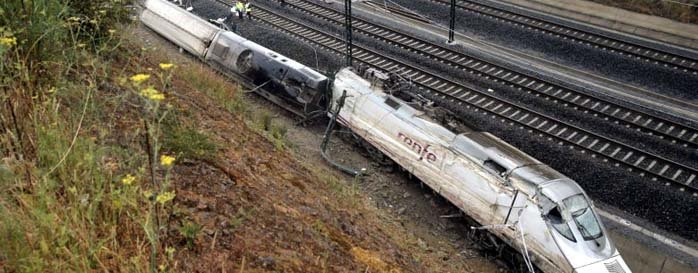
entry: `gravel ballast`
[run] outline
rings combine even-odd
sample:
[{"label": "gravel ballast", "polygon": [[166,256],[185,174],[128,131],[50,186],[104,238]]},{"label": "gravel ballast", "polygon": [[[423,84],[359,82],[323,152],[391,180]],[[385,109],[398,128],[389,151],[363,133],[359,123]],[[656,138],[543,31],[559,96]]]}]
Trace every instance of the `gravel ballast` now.
[{"label": "gravel ballast", "polygon": [[[620,208],[626,212],[647,220],[662,228],[693,240],[698,240],[698,220],[695,216],[698,211],[698,199],[671,188],[657,185],[657,183],[628,172],[622,169],[608,166],[577,151],[551,142],[493,118],[492,116],[466,110],[444,102],[442,106],[456,109],[460,118],[476,129],[490,132],[573,178],[596,200]],[[288,36],[271,30],[254,22],[244,21],[238,28],[241,34],[261,44],[314,68],[316,61],[314,51],[307,49],[308,45]],[[340,68],[342,57],[318,49],[321,70],[331,71]],[[225,14],[225,10],[214,7],[203,1],[196,1],[200,6],[195,9],[202,14]],[[624,137],[637,138],[637,142],[648,140],[610,124],[607,130]],[[452,74],[451,69],[420,58],[419,64],[435,70],[439,69],[445,74]],[[531,104],[542,103],[531,98],[517,97],[518,93],[497,87],[497,90],[513,99],[519,98]],[[313,22],[322,26],[324,30],[331,31],[333,28],[317,20],[313,21],[309,18],[304,18],[304,22]],[[358,37],[357,42],[380,47],[378,42]],[[468,78],[466,80],[486,89],[487,85],[474,78]],[[562,111],[550,105],[553,112]],[[574,119],[575,115],[565,116],[565,118]],[[578,118],[580,123],[585,123],[584,118]],[[405,54],[398,51],[387,54]],[[566,113],[556,113],[556,115],[570,115]]]}]

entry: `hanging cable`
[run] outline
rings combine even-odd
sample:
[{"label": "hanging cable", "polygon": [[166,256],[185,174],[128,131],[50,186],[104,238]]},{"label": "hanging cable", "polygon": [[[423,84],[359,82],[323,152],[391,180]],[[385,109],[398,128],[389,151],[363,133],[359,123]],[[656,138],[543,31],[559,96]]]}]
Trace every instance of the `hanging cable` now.
[{"label": "hanging cable", "polygon": [[359,170],[340,164],[336,162],[330,158],[326,151],[331,136],[333,132],[336,121],[343,106],[347,96],[346,94],[346,89],[342,94],[342,95],[337,101],[336,107],[333,111],[329,110],[332,115],[329,123],[327,128],[326,128],[322,143],[321,144],[321,156],[328,162],[337,168],[344,172],[353,176],[360,176],[364,174],[366,170],[364,167]]},{"label": "hanging cable", "polygon": [[523,228],[521,220],[519,220],[517,225],[521,236],[521,238],[523,249],[521,252],[525,263],[530,273],[535,273],[533,264],[532,263],[531,258],[528,252],[527,246],[526,244],[525,235],[523,231]]}]

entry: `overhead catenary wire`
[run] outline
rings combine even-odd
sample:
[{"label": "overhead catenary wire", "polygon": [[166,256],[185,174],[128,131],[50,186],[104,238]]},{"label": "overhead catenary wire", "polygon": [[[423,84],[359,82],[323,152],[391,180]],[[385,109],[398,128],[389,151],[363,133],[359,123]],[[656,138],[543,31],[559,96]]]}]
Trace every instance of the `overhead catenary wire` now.
[{"label": "overhead catenary wire", "polygon": [[[386,12],[391,13],[388,9],[388,3],[396,6],[400,9],[411,14],[424,20],[437,29],[442,30],[448,32],[450,31],[450,27],[439,23],[439,22],[430,19],[430,18],[415,12],[410,9],[403,6],[393,1],[389,0],[383,0]],[[457,35],[469,38],[471,37],[462,32],[458,31],[454,28],[454,37],[457,33]],[[394,20],[404,23],[411,23],[398,17],[395,17]]]}]

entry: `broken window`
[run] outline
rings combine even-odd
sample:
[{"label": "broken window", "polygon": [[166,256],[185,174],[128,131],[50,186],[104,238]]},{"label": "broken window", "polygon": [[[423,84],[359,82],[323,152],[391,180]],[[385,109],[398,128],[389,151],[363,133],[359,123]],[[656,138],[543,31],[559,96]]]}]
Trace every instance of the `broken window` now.
[{"label": "broken window", "polygon": [[559,207],[554,207],[545,215],[555,230],[559,232],[563,236],[569,240],[576,242],[576,240],[568,223],[563,217],[560,211]]},{"label": "broken window", "polygon": [[585,197],[580,194],[565,199],[563,202],[577,226],[584,240],[593,240],[602,236],[602,230],[592,210]]},{"label": "broken window", "polygon": [[543,195],[539,199],[539,206],[543,214],[548,220],[551,225],[555,230],[566,238],[576,243],[576,241],[571,228],[571,222],[576,226],[585,241],[599,239],[603,234],[600,226],[587,200],[584,195],[579,194],[564,199],[560,205],[553,202]]},{"label": "broken window", "polygon": [[391,107],[395,109],[398,109],[400,107],[400,103],[396,101],[390,97],[387,97],[385,101],[386,104]]},{"label": "broken window", "polygon": [[483,164],[487,169],[500,176],[503,177],[506,175],[506,168],[505,168],[499,164],[494,161],[490,159],[486,160],[485,160]]}]

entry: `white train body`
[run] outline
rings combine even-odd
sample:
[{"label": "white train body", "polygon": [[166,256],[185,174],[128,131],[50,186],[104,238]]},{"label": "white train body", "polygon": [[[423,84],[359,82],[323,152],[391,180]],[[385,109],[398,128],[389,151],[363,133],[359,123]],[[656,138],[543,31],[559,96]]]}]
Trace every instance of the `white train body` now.
[{"label": "white train body", "polygon": [[534,264],[544,272],[585,273],[630,273],[629,269],[609,239],[587,196],[575,182],[556,171],[488,133],[480,132],[471,132],[456,134],[433,122],[422,113],[399,99],[384,93],[349,69],[343,69],[336,75],[332,91],[333,105],[345,90],[347,95],[344,105],[338,115],[338,122],[369,142],[405,169],[417,177],[512,247],[528,255]]},{"label": "white train body", "polygon": [[[488,133],[472,132],[457,135],[432,121],[420,112],[400,100],[382,92],[348,69],[343,69],[336,76],[330,96],[335,101],[345,90],[349,96],[338,116],[339,122],[373,145],[481,224],[492,227],[488,230],[516,249],[529,254],[533,262],[545,272],[606,273],[630,273],[629,269],[607,236],[585,193],[575,182]],[[271,100],[279,94],[302,105],[313,105],[324,110],[321,100],[326,94],[327,77],[305,66],[231,32],[222,29],[164,0],[146,0],[140,19],[145,25],[188,52],[219,69],[243,75],[253,75],[250,79],[272,83],[275,94],[261,93]]]},{"label": "white train body", "polygon": [[230,31],[226,31],[175,5],[164,0],[146,0],[140,19],[142,23],[189,53],[225,72],[243,75],[250,78],[257,85],[266,85],[277,91],[275,94],[261,93],[266,97],[273,100],[270,96],[282,97],[290,102],[303,107],[307,110],[317,110],[325,105],[320,101],[325,94],[328,80],[326,76],[295,61],[251,41]]},{"label": "white train body", "polygon": [[143,23],[170,41],[176,44],[193,55],[200,57],[204,57],[210,42],[218,35],[221,30],[217,27],[169,2],[158,0],[155,1],[149,0],[145,2],[145,8],[141,14],[140,18]]}]

